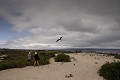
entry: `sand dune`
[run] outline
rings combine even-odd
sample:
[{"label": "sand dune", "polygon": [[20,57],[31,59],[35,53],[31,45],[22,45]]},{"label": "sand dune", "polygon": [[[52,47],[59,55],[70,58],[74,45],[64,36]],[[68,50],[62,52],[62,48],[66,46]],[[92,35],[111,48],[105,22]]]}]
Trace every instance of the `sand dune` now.
[{"label": "sand dune", "polygon": [[[72,62],[64,63],[62,63],[54,62],[54,59],[50,59],[50,64],[48,65],[36,67],[30,66],[23,68],[19,68],[9,69],[1,71],[0,72],[0,80],[103,80],[103,78],[99,76],[100,75],[96,72],[99,70],[100,66],[107,62],[113,62],[111,61],[115,60],[117,61],[118,60],[113,58],[113,57],[102,56],[104,55],[98,54],[100,55],[96,54],[80,53],[82,54],[69,54],[72,59]],[[65,77],[65,75],[69,74],[70,73],[74,76],[72,77]]]}]

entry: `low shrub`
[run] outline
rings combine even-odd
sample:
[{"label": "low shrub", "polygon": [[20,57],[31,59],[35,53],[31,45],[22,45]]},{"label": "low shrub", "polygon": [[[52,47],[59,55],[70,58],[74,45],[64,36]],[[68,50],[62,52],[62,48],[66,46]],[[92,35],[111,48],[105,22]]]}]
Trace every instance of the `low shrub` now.
[{"label": "low shrub", "polygon": [[56,62],[70,62],[71,60],[70,61],[70,56],[65,54],[59,54],[54,58]]},{"label": "low shrub", "polygon": [[0,62],[0,70],[3,70],[11,68],[10,66],[11,65],[6,62]]},{"label": "low shrub", "polygon": [[49,58],[48,58],[44,56],[40,56],[40,65],[44,65],[49,64]]},{"label": "low shrub", "polygon": [[53,51],[44,51],[39,53],[41,54],[39,55],[44,56],[48,56],[46,57],[50,58],[54,57],[57,52]]},{"label": "low shrub", "polygon": [[114,58],[119,59],[120,59],[120,55],[115,55]]},{"label": "low shrub", "polygon": [[48,51],[50,52],[46,52],[46,56],[48,56],[50,58],[55,57],[56,52],[52,52]]},{"label": "low shrub", "polygon": [[[3,54],[9,55],[8,56],[4,61],[0,61],[0,70],[3,70],[13,68],[19,68],[24,67],[28,65],[27,62],[27,56],[30,51],[32,56],[31,66],[35,65],[34,64],[34,60],[35,62],[34,57],[34,52],[37,51],[40,59],[40,61],[39,59],[40,65],[44,65],[49,64],[49,59],[53,57],[55,57],[56,52],[57,53],[60,53],[62,51],[56,50],[47,50],[49,51],[41,50],[26,50],[12,49],[0,49],[0,53]],[[71,61],[67,59],[69,58],[68,57],[63,59],[65,60],[63,61]]]},{"label": "low shrub", "polygon": [[120,62],[115,62],[109,63],[109,62],[101,66],[101,69],[98,70],[100,71],[98,71],[100,76],[101,76],[107,80],[120,80]]},{"label": "low shrub", "polygon": [[23,60],[18,59],[20,60],[16,60],[6,61],[0,62],[0,70],[8,69],[13,68],[21,68],[26,66],[26,60],[21,59]]}]

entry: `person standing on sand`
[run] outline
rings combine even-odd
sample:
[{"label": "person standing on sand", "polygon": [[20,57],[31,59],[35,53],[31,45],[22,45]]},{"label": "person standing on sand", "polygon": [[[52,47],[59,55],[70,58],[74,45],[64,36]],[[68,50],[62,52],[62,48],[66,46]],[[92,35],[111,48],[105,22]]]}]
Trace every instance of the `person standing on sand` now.
[{"label": "person standing on sand", "polygon": [[29,52],[27,56],[28,65],[32,64],[31,63],[32,55],[31,57],[31,52]]},{"label": "person standing on sand", "polygon": [[35,52],[34,59],[35,57],[34,68],[36,64],[39,66],[39,60],[40,60],[37,52]]}]

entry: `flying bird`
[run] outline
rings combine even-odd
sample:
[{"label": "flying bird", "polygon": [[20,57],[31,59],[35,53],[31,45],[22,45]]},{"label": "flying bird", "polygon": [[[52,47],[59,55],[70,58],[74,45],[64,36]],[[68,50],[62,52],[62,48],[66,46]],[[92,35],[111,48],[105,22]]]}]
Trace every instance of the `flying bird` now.
[{"label": "flying bird", "polygon": [[57,42],[60,40],[62,41],[62,38],[64,37],[59,37],[61,38],[57,39],[56,43]]}]

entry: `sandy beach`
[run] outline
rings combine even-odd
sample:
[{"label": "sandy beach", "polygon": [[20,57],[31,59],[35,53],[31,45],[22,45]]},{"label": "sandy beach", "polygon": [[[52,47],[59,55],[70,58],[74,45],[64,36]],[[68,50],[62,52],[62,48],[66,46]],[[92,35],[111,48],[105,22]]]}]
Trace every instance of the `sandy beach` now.
[{"label": "sandy beach", "polygon": [[[103,64],[107,62],[118,61],[118,60],[113,58],[113,56],[110,57],[102,55],[103,54],[87,53],[79,53],[75,54],[72,53],[67,55],[70,55],[71,59],[72,62],[63,63],[59,62],[54,62],[54,58],[50,59],[50,63],[49,65],[39,66],[40,67],[36,66],[37,67],[30,66],[23,68],[17,68],[4,70],[0,71],[0,80],[103,80],[103,78],[99,76],[99,74],[97,73],[99,69]],[[65,75],[69,74],[70,73],[74,76],[72,77],[65,77]]]}]

